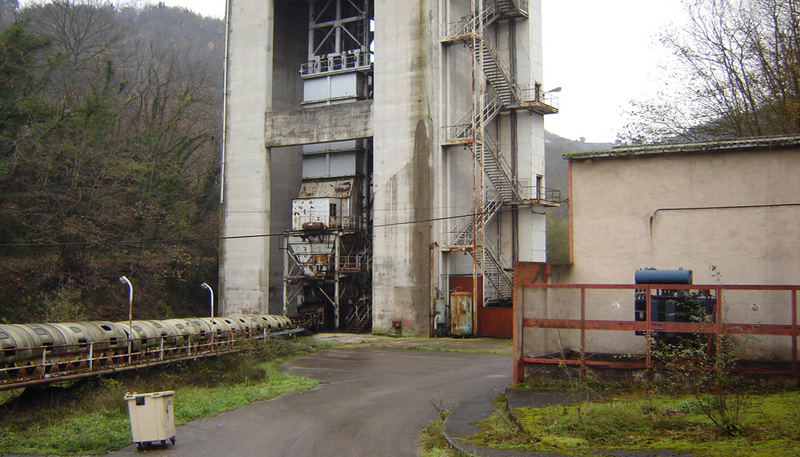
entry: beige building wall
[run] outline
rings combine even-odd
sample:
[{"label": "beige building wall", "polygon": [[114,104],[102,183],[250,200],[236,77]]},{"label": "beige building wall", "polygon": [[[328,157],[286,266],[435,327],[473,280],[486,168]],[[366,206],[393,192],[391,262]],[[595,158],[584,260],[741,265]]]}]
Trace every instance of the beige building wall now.
[{"label": "beige building wall", "polygon": [[[596,158],[576,157],[571,160],[573,266],[569,273],[556,281],[566,283],[633,283],[635,270],[646,267],[694,270],[694,284],[757,284],[790,285],[800,282],[800,148],[779,150],[744,150],[682,153],[646,153],[629,156]],[[784,324],[791,323],[790,292],[730,292],[724,294],[724,318],[727,322]],[[633,291],[588,291],[586,319],[633,320]],[[541,292],[530,291],[526,296],[525,316],[544,315],[550,318],[580,318],[578,291],[551,291],[547,300],[542,300]],[[641,353],[645,347],[644,337],[628,332],[597,332],[587,333],[587,348],[592,352]],[[526,355],[579,348],[578,331],[530,330],[526,331]],[[748,356],[771,359],[791,358],[791,340],[787,337],[758,337],[742,340]]]}]

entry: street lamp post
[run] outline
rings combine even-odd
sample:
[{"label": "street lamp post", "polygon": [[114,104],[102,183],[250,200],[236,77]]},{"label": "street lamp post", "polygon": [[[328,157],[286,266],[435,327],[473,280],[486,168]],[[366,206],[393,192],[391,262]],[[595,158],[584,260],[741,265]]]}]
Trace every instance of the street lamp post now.
[{"label": "street lamp post", "polygon": [[210,317],[214,318],[214,293],[212,288],[205,282],[201,284],[201,287],[208,290],[209,291],[210,305]]},{"label": "street lamp post", "polygon": [[132,331],[132,321],[133,299],[133,287],[131,283],[126,276],[122,275],[119,279],[119,283],[127,284],[129,291],[129,324],[128,347],[128,358],[130,363],[131,359],[133,334]]}]

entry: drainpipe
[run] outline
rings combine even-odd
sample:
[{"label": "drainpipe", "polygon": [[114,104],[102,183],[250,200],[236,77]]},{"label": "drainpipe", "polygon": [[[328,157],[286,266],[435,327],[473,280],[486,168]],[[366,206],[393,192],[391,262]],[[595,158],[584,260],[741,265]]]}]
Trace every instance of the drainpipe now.
[{"label": "drainpipe", "polygon": [[435,279],[434,256],[436,247],[438,247],[438,242],[433,242],[430,246],[430,268],[431,272],[430,281],[430,315],[433,322],[432,330],[430,330],[429,335],[431,337],[435,336],[435,331],[437,328],[437,321],[435,311],[435,303],[436,299],[435,286]]},{"label": "drainpipe", "polygon": [[230,20],[231,2],[234,0],[227,0],[225,10],[225,47],[224,56],[223,79],[223,95],[222,144],[220,170],[220,204],[224,203],[226,154],[227,149],[226,145],[227,135],[227,107],[228,85],[228,68],[229,50]]}]

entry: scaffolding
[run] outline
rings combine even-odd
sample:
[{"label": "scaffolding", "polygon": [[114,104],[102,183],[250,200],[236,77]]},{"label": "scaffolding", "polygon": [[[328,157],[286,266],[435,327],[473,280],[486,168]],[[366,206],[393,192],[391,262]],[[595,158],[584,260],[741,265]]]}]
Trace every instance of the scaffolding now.
[{"label": "scaffolding", "polygon": [[[371,144],[367,139],[302,145],[303,173],[300,192],[292,205],[292,228],[284,233],[283,314],[308,323],[312,326],[360,332],[371,328],[372,241],[371,234]],[[303,81],[303,106],[308,107],[352,102],[372,97],[373,56],[372,51],[373,34],[374,0],[308,0],[308,61],[300,66],[300,76]]]},{"label": "scaffolding", "polygon": [[[498,114],[519,110],[527,110],[541,115],[557,113],[558,109],[550,95],[542,90],[538,81],[530,88],[521,88],[516,81],[515,68],[506,64],[497,48],[485,38],[491,27],[502,21],[524,21],[529,17],[527,0],[471,0],[469,15],[446,26],[441,42],[444,46],[463,44],[469,48],[472,61],[471,109],[464,113],[455,124],[444,128],[444,145],[462,145],[471,149],[473,178],[472,217],[459,220],[449,231],[446,242],[448,250],[469,252],[472,256],[473,296],[478,297],[478,280],[484,280],[484,303],[487,299],[486,291],[492,290],[498,300],[511,300],[513,288],[510,264],[487,240],[486,228],[491,222],[496,221],[501,210],[508,207],[559,206],[560,191],[543,187],[540,178],[532,183],[518,178],[516,171],[502,153],[499,141],[491,136],[487,128],[497,121]],[[514,49],[513,42],[509,47],[511,55]],[[473,318],[477,320],[477,312],[473,312]]]},{"label": "scaffolding", "polygon": [[371,327],[371,279],[372,259],[371,239],[367,230],[356,227],[328,228],[306,225],[310,229],[286,231],[284,249],[284,313],[293,317],[302,319],[307,314],[316,314],[323,309],[324,321],[315,324],[351,332],[361,332]]}]

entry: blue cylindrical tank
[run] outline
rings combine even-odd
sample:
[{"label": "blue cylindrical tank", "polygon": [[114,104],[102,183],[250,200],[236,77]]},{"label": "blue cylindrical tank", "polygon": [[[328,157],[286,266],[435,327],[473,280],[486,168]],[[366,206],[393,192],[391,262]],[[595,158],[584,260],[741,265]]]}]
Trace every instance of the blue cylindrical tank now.
[{"label": "blue cylindrical tank", "polygon": [[692,270],[667,270],[644,269],[635,271],[635,284],[692,284],[693,280]]}]

